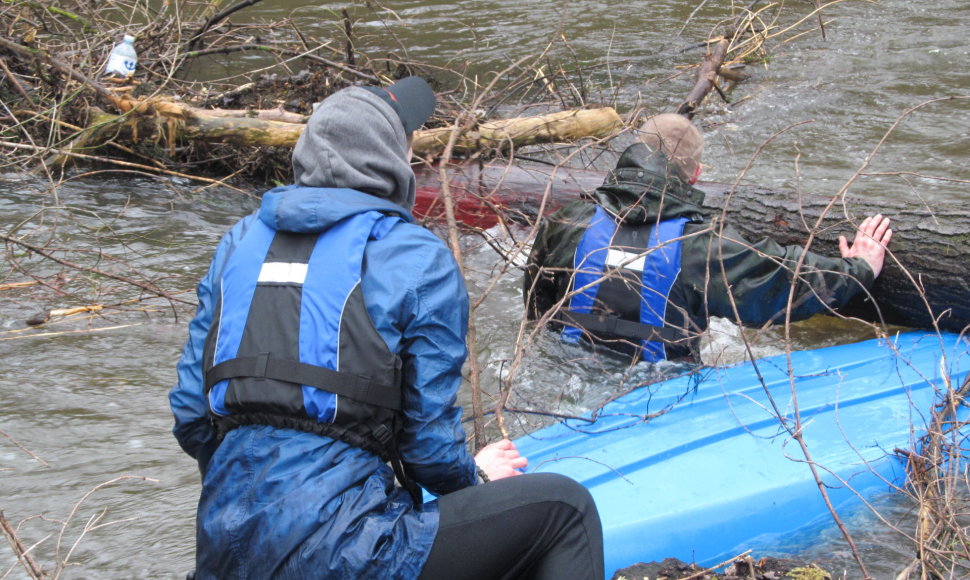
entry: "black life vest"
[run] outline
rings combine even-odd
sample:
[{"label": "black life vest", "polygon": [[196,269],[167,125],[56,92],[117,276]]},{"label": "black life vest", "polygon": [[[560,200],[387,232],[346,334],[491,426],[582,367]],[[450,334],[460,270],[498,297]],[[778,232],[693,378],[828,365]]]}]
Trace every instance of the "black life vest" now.
[{"label": "black life vest", "polygon": [[392,463],[400,481],[415,495],[415,490],[404,476],[395,447],[401,408],[401,361],[378,333],[366,309],[361,284],[364,250],[368,240],[381,238],[401,219],[372,211],[348,217],[319,235],[276,231],[257,219],[224,264],[217,307],[205,346],[205,390],[211,414],[220,437],[237,426],[256,424],[307,431],[337,439],[369,451]]},{"label": "black life vest", "polygon": [[577,342],[586,334],[617,350],[637,353],[644,361],[652,362],[667,359],[665,341],[675,341],[684,338],[680,331],[664,326],[670,292],[680,272],[681,262],[681,238],[687,218],[675,218],[647,226],[620,224],[598,205],[588,228],[579,242],[574,257],[573,295],[566,310],[557,317],[566,324],[561,335],[564,341]]}]

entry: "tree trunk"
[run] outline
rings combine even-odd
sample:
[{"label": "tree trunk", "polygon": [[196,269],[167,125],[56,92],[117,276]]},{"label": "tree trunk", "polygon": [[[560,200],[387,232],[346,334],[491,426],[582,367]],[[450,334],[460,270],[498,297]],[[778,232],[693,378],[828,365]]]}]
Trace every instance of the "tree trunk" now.
[{"label": "tree trunk", "polygon": [[267,120],[256,118],[205,115],[201,110],[195,110],[192,116],[187,118],[180,137],[184,139],[231,144],[238,146],[270,146],[293,147],[304,128],[304,124]]},{"label": "tree trunk", "polygon": [[[844,235],[851,241],[855,231],[848,220],[857,223],[871,213],[879,212],[891,218],[894,235],[883,271],[871,290],[874,301],[860,296],[840,311],[870,321],[933,330],[935,321],[940,330],[962,332],[970,323],[970,209],[960,204],[935,204],[932,208],[916,200],[849,199],[834,205],[818,227],[811,250],[824,255],[838,255],[838,235]],[[562,168],[467,164],[449,169],[450,186],[461,222],[486,229],[501,219],[531,224],[540,213],[546,214],[601,185],[606,173]],[[711,216],[720,215],[727,203],[726,221],[752,242],[767,236],[784,245],[804,245],[819,216],[831,200],[829,196],[800,194],[742,185],[734,190],[727,184],[700,182],[697,187],[706,193],[704,207]],[[418,198],[415,212],[432,220],[440,216],[441,209],[436,196],[440,189],[437,169],[418,169]]]},{"label": "tree trunk", "polygon": [[[461,134],[454,145],[453,154],[465,155],[481,151],[499,150],[504,151],[539,143],[573,143],[585,138],[604,138],[615,134],[622,126],[622,120],[613,108],[562,111],[533,117],[523,117],[481,122],[472,130]],[[438,157],[443,150],[452,132],[452,126],[415,132],[414,147],[415,155],[423,157]]]},{"label": "tree trunk", "polygon": [[[825,255],[838,255],[838,235],[845,235],[851,242],[854,231],[846,217],[857,223],[867,216],[878,212],[891,218],[894,232],[883,271],[871,289],[873,301],[860,295],[839,312],[867,320],[932,330],[936,320],[941,330],[961,332],[970,324],[970,211],[965,204],[936,204],[931,207],[917,199],[903,201],[867,198],[850,198],[835,205],[822,221],[811,250]],[[745,186],[738,188],[730,198],[728,220],[749,239],[771,238],[782,244],[804,244],[810,230],[831,200],[831,196],[809,195]],[[719,211],[729,198],[730,187],[723,184],[706,183],[702,188],[709,195],[705,207]]]},{"label": "tree trunk", "polygon": [[[293,147],[304,128],[305,117],[274,111],[235,111],[198,109],[172,100],[159,98],[142,101],[122,99],[120,107],[127,114],[114,116],[98,111],[96,127],[89,128],[76,138],[71,151],[82,145],[86,148],[97,146],[109,135],[118,136],[118,128],[146,127],[167,128],[164,138],[170,141],[183,139],[232,144],[238,146],[270,146]],[[460,134],[452,151],[457,155],[466,155],[481,151],[499,150],[506,151],[539,143],[575,142],[585,138],[604,138],[615,134],[622,126],[622,121],[614,109],[608,108],[563,111],[543,115],[482,122],[471,130]],[[415,131],[413,150],[417,157],[432,157],[440,155],[452,132],[452,127]],[[134,138],[159,140],[158,131],[151,135],[146,128],[134,133]]]}]

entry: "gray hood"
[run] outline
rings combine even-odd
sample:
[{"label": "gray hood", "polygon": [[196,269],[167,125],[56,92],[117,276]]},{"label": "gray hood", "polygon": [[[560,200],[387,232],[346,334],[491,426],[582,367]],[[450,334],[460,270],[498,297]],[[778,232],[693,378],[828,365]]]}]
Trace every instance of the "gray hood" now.
[{"label": "gray hood", "polygon": [[409,210],[413,207],[415,196],[415,177],[407,158],[407,138],[398,114],[378,96],[360,87],[347,87],[326,98],[312,115],[294,149],[292,157],[295,184],[307,187],[351,188],[392,202]]}]

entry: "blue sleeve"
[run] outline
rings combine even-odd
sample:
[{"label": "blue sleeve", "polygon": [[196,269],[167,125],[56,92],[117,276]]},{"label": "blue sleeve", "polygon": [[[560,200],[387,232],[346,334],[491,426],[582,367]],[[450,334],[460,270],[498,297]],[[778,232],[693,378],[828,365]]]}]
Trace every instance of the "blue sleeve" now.
[{"label": "blue sleeve", "polygon": [[198,303],[195,315],[189,325],[189,334],[177,366],[178,383],[169,392],[169,401],[175,422],[173,433],[183,450],[198,461],[200,470],[204,474],[209,460],[217,446],[215,432],[209,418],[203,387],[203,360],[205,340],[214,317],[214,311],[217,306],[219,282],[222,268],[237,238],[245,228],[245,219],[223,237],[217,248],[209,269],[197,286]]},{"label": "blue sleeve", "polygon": [[439,240],[435,239],[423,248],[423,259],[415,263],[411,275],[413,281],[402,335],[401,352],[403,365],[405,419],[400,444],[401,454],[410,475],[431,493],[441,495],[476,484],[475,462],[468,450],[464,430],[461,423],[462,411],[456,400],[461,383],[461,370],[467,354],[465,342],[469,307],[466,287],[457,264],[450,252]]}]

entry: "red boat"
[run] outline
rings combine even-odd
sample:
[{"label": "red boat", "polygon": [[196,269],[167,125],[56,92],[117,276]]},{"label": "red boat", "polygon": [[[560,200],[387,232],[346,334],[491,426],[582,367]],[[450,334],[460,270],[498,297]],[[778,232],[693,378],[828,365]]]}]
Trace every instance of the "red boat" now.
[{"label": "red boat", "polygon": [[[452,197],[456,221],[466,226],[483,229],[491,228],[501,220],[530,221],[578,198],[585,191],[591,191],[602,184],[607,172],[538,165],[526,166],[521,165],[481,164],[467,164],[447,166],[447,190]],[[447,221],[444,190],[439,167],[424,165],[416,169],[417,185],[414,213],[417,217],[430,221]]]}]

